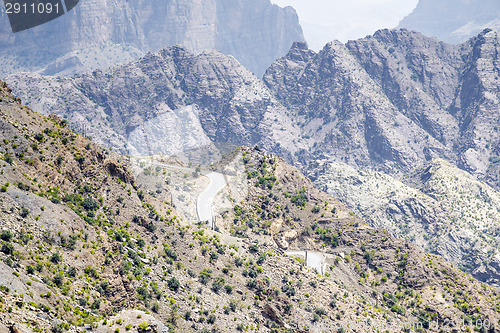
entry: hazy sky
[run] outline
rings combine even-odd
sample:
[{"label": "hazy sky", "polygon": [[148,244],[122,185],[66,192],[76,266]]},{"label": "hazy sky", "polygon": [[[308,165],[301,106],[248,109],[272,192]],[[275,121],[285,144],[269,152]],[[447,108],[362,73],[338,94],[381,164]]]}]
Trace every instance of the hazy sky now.
[{"label": "hazy sky", "polygon": [[360,38],[373,33],[378,29],[395,27],[403,17],[410,13],[417,6],[418,0],[270,0],[281,6],[291,5],[295,8],[299,16],[304,31],[305,37],[308,42],[310,47],[317,50],[321,48],[328,42],[335,39],[345,42],[348,40]]}]

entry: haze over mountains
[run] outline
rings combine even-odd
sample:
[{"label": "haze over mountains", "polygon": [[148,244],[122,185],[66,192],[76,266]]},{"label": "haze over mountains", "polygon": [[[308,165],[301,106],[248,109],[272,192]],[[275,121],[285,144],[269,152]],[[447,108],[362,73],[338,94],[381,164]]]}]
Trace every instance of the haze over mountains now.
[{"label": "haze over mountains", "polygon": [[310,48],[316,51],[321,50],[325,44],[333,40],[338,40],[345,43],[349,40],[353,40],[367,36],[377,30],[385,28],[393,28],[407,15],[416,7],[418,0],[337,0],[333,1],[329,0],[270,0],[274,3],[284,6],[292,6],[297,12],[299,17],[299,21],[304,31],[305,38]]},{"label": "haze over mountains", "polygon": [[171,1],[155,1],[133,0],[128,1],[108,0],[82,0],[74,10],[53,21],[28,31],[12,34],[4,7],[0,7],[0,54],[2,61],[0,76],[23,71],[41,71],[45,74],[67,74],[87,72],[94,69],[105,68],[120,63],[134,60],[150,51],[154,52],[165,47],[181,44],[192,52],[197,53],[207,49],[217,49],[226,54],[231,54],[241,63],[260,77],[266,68],[279,57],[285,54],[294,41],[303,40],[302,30],[295,12],[291,7],[282,8],[271,4],[269,0],[259,0],[255,1],[241,0],[232,1],[224,0],[196,1],[177,0]]},{"label": "haze over mountains", "polygon": [[440,40],[450,43],[457,44],[464,42],[486,28],[491,28],[500,29],[500,3],[495,0],[420,0],[414,11],[404,18],[397,27],[404,28],[421,32],[425,35],[432,37],[436,37]]}]

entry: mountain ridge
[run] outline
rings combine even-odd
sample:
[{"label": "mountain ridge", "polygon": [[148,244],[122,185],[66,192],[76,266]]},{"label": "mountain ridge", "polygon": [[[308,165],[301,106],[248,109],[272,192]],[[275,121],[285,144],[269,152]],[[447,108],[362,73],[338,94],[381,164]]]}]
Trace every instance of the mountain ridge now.
[{"label": "mountain ridge", "polygon": [[[276,61],[267,71],[262,82],[231,59],[215,51],[194,55],[181,48],[171,48],[145,56],[141,60],[92,74],[70,78],[36,77],[23,78],[23,74],[10,76],[9,80],[17,94],[40,111],[68,116],[78,110],[98,110],[105,117],[115,117],[122,112],[129,118],[117,118],[103,137],[122,150],[131,130],[166,111],[151,112],[151,110],[174,109],[191,105],[199,110],[198,133],[205,132],[212,142],[228,142],[246,145],[260,144],[267,149],[286,156],[289,161],[307,167],[308,162],[324,155],[360,168],[370,167],[394,175],[405,172],[434,158],[444,158],[498,188],[500,175],[498,132],[500,124],[495,112],[498,98],[495,72],[499,67],[493,55],[499,47],[498,31],[487,30],[462,45],[452,46],[407,30],[382,30],[369,37],[348,43],[330,42],[318,53],[308,50],[305,43],[295,43],[287,56]],[[46,97],[47,105],[38,101],[45,95],[41,90],[46,85],[60,86],[62,81],[69,89],[66,95],[85,100],[82,105],[71,106],[72,100],[55,91],[58,101]],[[146,93],[142,80],[149,80],[148,89],[153,92],[154,100]],[[157,72],[158,61],[171,68],[164,72]],[[141,77],[127,78],[128,71],[136,71]],[[105,82],[115,76],[122,77],[113,85]],[[153,75],[162,75],[165,82],[171,82],[168,87]],[[123,84],[130,78],[138,88]],[[119,145],[113,137],[113,132],[121,137]],[[36,87],[29,87],[32,80],[39,81]],[[134,105],[135,115],[126,109]],[[111,126],[106,121],[98,126]]]}]

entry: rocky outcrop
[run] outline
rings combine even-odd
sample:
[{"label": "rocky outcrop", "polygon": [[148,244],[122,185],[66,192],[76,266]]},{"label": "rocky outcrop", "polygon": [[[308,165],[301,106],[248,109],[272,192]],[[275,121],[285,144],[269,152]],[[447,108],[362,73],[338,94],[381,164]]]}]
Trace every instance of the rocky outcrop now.
[{"label": "rocky outcrop", "polygon": [[418,31],[430,36],[436,37],[443,41],[456,44],[463,42],[477,34],[482,30],[486,28],[500,28],[500,22],[498,15],[500,8],[498,1],[492,0],[420,0],[414,10],[399,23],[398,28],[405,28]]},{"label": "rocky outcrop", "polygon": [[114,0],[83,0],[70,12],[53,21],[30,30],[15,34],[11,32],[5,12],[0,10],[0,55],[4,60],[0,69],[0,76],[23,71],[42,71],[47,74],[68,74],[106,68],[113,65],[134,60],[148,52],[179,44],[183,45],[192,52],[197,53],[207,49],[217,49],[226,54],[231,54],[250,70],[260,76],[271,63],[287,52],[293,42],[303,40],[303,34],[294,9],[290,7],[282,8],[266,0],[251,1],[245,0],[230,1],[226,0],[195,1],[178,0],[172,1],[155,1],[135,0],[126,2]]}]

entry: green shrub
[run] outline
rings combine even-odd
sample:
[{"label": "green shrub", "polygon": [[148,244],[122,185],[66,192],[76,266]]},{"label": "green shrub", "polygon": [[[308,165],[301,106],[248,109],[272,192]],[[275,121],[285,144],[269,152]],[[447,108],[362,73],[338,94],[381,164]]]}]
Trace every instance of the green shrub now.
[{"label": "green shrub", "polygon": [[85,160],[85,157],[84,156],[76,155],[74,157],[75,161],[76,161],[81,165],[83,165]]},{"label": "green shrub", "polygon": [[299,191],[297,191],[297,193],[291,197],[291,202],[297,206],[298,207],[305,207],[305,206],[308,201],[307,195],[304,187]]},{"label": "green shrub", "polygon": [[5,185],[0,188],[0,192],[6,192],[10,184],[7,182]]},{"label": "green shrub", "polygon": [[177,260],[177,255],[175,251],[176,250],[173,250],[169,248],[165,248],[164,251],[166,255],[170,258],[175,261]]},{"label": "green shrub", "polygon": [[207,320],[207,323],[210,324],[214,324],[216,320],[216,316],[214,314],[210,314]]},{"label": "green shrub", "polygon": [[51,262],[55,264],[59,264],[62,260],[62,258],[61,254],[57,253],[56,253],[52,254],[52,255],[50,259]]},{"label": "green shrub", "polygon": [[189,321],[191,318],[191,311],[187,310],[184,315],[184,319],[187,321]]},{"label": "green shrub", "polygon": [[222,277],[217,277],[213,283],[212,284],[212,292],[213,290],[216,294],[217,293],[223,288],[225,281],[226,280]]},{"label": "green shrub", "polygon": [[212,271],[209,269],[203,269],[199,274],[199,280],[201,283],[206,285],[211,278]]},{"label": "green shrub", "polygon": [[11,230],[6,229],[5,231],[4,229],[0,235],[0,238],[5,241],[11,241],[11,240],[13,236],[12,232],[11,231]]},{"label": "green shrub", "polygon": [[180,287],[180,282],[174,277],[173,277],[167,281],[167,284],[170,290],[177,292]]},{"label": "green shrub", "polygon": [[60,273],[56,275],[55,275],[53,279],[54,284],[59,287],[61,287],[62,286],[64,282],[64,278],[62,274]]},{"label": "green shrub", "polygon": [[150,323],[144,322],[138,325],[138,329],[142,331],[147,331],[150,325],[148,324]]},{"label": "green shrub", "polygon": [[77,272],[76,268],[71,266],[71,267],[68,268],[67,275],[71,278],[72,278],[76,277],[77,273]]},{"label": "green shrub", "polygon": [[3,243],[2,246],[1,251],[6,254],[9,255],[13,254],[14,250],[14,248],[12,244],[8,243]]},{"label": "green shrub", "polygon": [[84,271],[85,274],[95,279],[98,279],[100,275],[99,274],[95,268],[91,266],[87,266]]},{"label": "green shrub", "polygon": [[249,247],[249,251],[252,253],[255,253],[259,251],[259,249],[258,244],[253,244]]},{"label": "green shrub", "polygon": [[399,305],[395,305],[391,307],[391,311],[395,312],[403,316],[404,315],[406,314],[406,310],[401,306]]},{"label": "green shrub", "polygon": [[42,142],[44,138],[44,135],[42,133],[38,133],[34,135],[34,137],[38,142]]},{"label": "green shrub", "polygon": [[98,209],[99,207],[99,205],[97,201],[91,198],[85,198],[82,204],[82,206],[85,210],[89,211],[93,211]]},{"label": "green shrub", "polygon": [[21,217],[26,218],[29,214],[30,213],[28,209],[23,207],[21,210],[20,215]]}]

